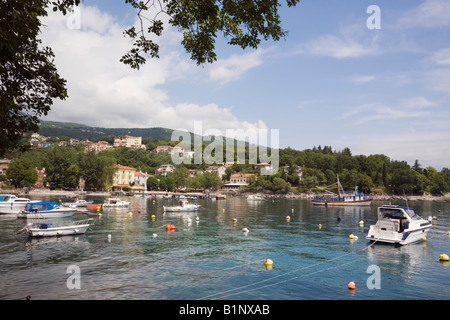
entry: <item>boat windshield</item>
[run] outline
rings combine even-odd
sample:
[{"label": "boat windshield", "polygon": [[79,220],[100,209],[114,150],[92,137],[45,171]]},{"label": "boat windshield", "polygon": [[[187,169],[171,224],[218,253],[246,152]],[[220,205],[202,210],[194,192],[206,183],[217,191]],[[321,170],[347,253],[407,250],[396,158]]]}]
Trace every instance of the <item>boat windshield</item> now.
[{"label": "boat windshield", "polygon": [[383,218],[398,219],[402,219],[406,218],[405,213],[413,220],[418,220],[421,218],[414,212],[413,208],[407,207],[401,207],[397,208],[380,208],[380,212]]},{"label": "boat windshield", "polygon": [[381,208],[380,210],[380,214],[381,214],[383,218],[397,219],[401,219],[405,218],[403,211],[400,209],[393,209]]},{"label": "boat windshield", "polygon": [[419,220],[420,218],[415,212],[412,208],[404,208],[405,212],[411,217],[411,219],[415,220]]},{"label": "boat windshield", "polygon": [[0,202],[4,202],[9,201],[9,200],[11,197],[12,196],[6,195],[0,195]]}]

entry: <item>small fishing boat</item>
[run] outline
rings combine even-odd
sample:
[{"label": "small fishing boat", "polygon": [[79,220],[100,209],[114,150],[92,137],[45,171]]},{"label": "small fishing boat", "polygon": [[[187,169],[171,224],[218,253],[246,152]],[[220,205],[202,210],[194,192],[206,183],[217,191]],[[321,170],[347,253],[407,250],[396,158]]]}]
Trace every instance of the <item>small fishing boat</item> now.
[{"label": "small fishing boat", "polygon": [[330,191],[329,191],[319,196],[315,196],[312,200],[312,205],[335,206],[369,206],[373,200],[372,196],[365,195],[363,192],[359,191],[356,185],[354,193],[345,193],[339,180],[339,176],[337,178],[338,195]]},{"label": "small fishing boat", "polygon": [[128,207],[130,203],[131,202],[122,201],[121,199],[117,198],[107,198],[103,204],[102,206],[105,208],[106,207]]},{"label": "small fishing boat", "polygon": [[378,208],[378,220],[375,225],[371,225],[368,233],[366,239],[373,241],[405,245],[418,241],[425,237],[432,226],[431,222],[427,221],[416,214],[413,208],[407,206],[405,207],[394,205],[384,205]]},{"label": "small fishing boat", "polygon": [[102,204],[88,204],[87,206],[86,204],[86,209],[89,210],[100,210],[102,206]]},{"label": "small fishing boat", "polygon": [[32,202],[37,202],[31,200],[27,198],[20,198],[14,195],[6,194],[1,194],[0,197],[0,214],[9,214],[11,213],[16,214],[22,211],[25,207],[27,203]]},{"label": "small fishing boat", "polygon": [[28,223],[24,228],[16,233],[27,232],[29,236],[34,237],[62,236],[83,234],[86,232],[90,225],[92,225],[94,220],[92,217],[88,219],[80,220],[73,223],[64,225],[60,224],[50,223]]},{"label": "small fishing boat", "polygon": [[190,203],[186,200],[182,200],[178,201],[178,206],[164,206],[164,212],[188,212],[197,211],[200,206],[201,205],[192,204]]},{"label": "small fishing boat", "polygon": [[30,219],[35,218],[35,219],[46,218],[53,218],[68,217],[73,215],[77,210],[76,208],[71,208],[65,207],[58,203],[54,202],[29,202],[22,211],[17,214],[17,218],[26,218]]}]

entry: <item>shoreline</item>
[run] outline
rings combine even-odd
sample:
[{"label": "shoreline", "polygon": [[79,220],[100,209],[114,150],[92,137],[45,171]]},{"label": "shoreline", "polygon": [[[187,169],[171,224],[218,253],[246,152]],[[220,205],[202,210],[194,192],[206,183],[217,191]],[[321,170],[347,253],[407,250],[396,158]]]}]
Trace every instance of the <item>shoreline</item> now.
[{"label": "shoreline", "polygon": [[[59,190],[37,189],[27,191],[21,190],[14,190],[2,192],[0,193],[9,193],[24,196],[60,196],[69,197],[92,196],[114,196],[117,192],[101,191],[96,192],[88,191],[69,191]],[[266,198],[306,199],[311,199],[318,194],[310,193],[302,193],[290,192],[286,194],[281,194],[266,192],[264,191],[258,192],[240,191],[236,192],[224,192],[220,193],[229,196],[247,196],[251,194],[258,194]],[[428,195],[414,196],[410,195],[406,196],[408,201],[440,202],[450,202],[450,194],[445,194],[447,195],[437,196]],[[405,200],[404,196],[381,194],[383,195],[373,195],[373,201],[403,201]],[[178,194],[189,194],[191,193],[156,191],[148,191],[144,192],[136,193],[132,195],[149,195],[147,196],[155,195]],[[190,192],[193,194],[200,195],[198,192]]]}]

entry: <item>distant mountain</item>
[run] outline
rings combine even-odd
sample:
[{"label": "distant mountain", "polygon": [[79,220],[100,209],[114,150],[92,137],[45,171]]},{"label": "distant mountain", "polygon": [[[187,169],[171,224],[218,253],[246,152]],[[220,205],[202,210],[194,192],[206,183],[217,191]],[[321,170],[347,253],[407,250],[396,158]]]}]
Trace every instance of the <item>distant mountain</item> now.
[{"label": "distant mountain", "polygon": [[39,134],[50,137],[53,136],[66,136],[71,138],[83,140],[84,139],[97,139],[101,137],[113,135],[118,136],[123,136],[127,135],[132,136],[137,136],[145,138],[149,137],[160,140],[165,139],[171,139],[172,129],[162,128],[158,127],[154,128],[110,128],[92,127],[82,124],[67,122],[41,121],[41,126],[40,124]]}]

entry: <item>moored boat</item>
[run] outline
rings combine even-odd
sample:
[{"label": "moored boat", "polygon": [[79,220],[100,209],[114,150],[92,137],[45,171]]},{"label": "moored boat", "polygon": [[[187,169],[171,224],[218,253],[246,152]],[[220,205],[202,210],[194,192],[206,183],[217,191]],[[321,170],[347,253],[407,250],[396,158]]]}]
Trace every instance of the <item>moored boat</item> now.
[{"label": "moored boat", "polygon": [[87,206],[86,204],[86,209],[89,210],[100,210],[102,206],[102,204],[88,204]]},{"label": "moored boat", "polygon": [[34,237],[62,236],[84,234],[95,219],[90,218],[89,219],[81,220],[68,224],[63,225],[59,224],[51,223],[30,223],[26,225],[23,229],[18,232],[19,233],[23,231],[27,232],[29,236]]},{"label": "moored boat", "polygon": [[374,197],[368,196],[361,192],[355,192],[347,195],[339,194],[340,195],[334,194],[324,194],[320,196],[317,196],[312,199],[312,205],[337,206],[369,206],[373,200]]},{"label": "moored boat", "polygon": [[62,203],[66,206],[71,207],[85,207],[90,204],[93,204],[93,201],[87,201],[83,199],[78,199],[80,200],[75,200],[77,201]]},{"label": "moored boat", "polygon": [[413,208],[409,207],[404,207],[396,205],[384,205],[378,208],[378,220],[375,225],[371,225],[368,233],[366,239],[373,241],[405,245],[418,241],[425,237],[432,226],[431,222],[427,221],[416,214]]},{"label": "moored boat", "polygon": [[364,193],[358,190],[358,187],[355,187],[355,191],[352,193],[345,193],[340,191],[343,189],[338,176],[337,179],[338,195],[330,191],[319,196],[315,196],[312,200],[312,205],[337,206],[367,206],[371,205],[374,197],[366,195]]},{"label": "moored boat", "polygon": [[105,208],[106,207],[128,207],[130,203],[131,202],[122,201],[121,199],[117,198],[107,198],[103,204],[102,206]]},{"label": "moored boat", "polygon": [[11,213],[16,214],[22,211],[25,207],[27,203],[32,202],[37,202],[31,200],[27,198],[20,198],[14,195],[8,194],[1,194],[0,197],[0,214],[7,214]]},{"label": "moored boat", "polygon": [[247,200],[252,201],[261,201],[265,200],[264,198],[259,195],[255,194],[251,194],[253,195],[249,195],[247,198]]},{"label": "moored boat", "polygon": [[192,204],[190,203],[186,200],[180,200],[182,201],[178,201],[178,206],[165,206],[163,207],[165,212],[186,212],[197,211],[200,206],[201,205]]},{"label": "moored boat", "polygon": [[26,204],[25,208],[20,212],[17,215],[18,218],[36,219],[45,218],[53,218],[68,217],[73,215],[77,210],[76,208],[71,208],[65,207],[58,203],[54,202],[31,202]]}]

